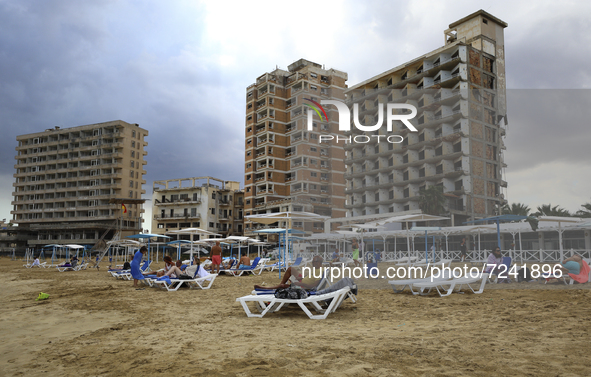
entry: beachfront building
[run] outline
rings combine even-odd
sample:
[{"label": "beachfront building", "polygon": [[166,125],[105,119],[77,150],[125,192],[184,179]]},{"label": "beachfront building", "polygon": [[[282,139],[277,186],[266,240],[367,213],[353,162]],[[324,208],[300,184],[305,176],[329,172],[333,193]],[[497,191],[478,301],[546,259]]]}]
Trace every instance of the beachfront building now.
[{"label": "beachfront building", "polygon": [[[245,215],[292,211],[305,211],[333,217],[345,217],[344,147],[335,143],[319,143],[320,135],[335,135],[339,133],[337,110],[326,107],[328,118],[320,118],[316,112],[307,106],[322,100],[335,99],[344,100],[344,91],[346,87],[347,73],[334,69],[326,69],[321,65],[301,58],[289,66],[287,70],[278,69],[260,76],[246,90],[245,151]],[[309,233],[323,231],[325,224],[295,222],[291,227]],[[246,234],[250,235],[262,225],[245,223]],[[307,129],[307,111],[314,112],[312,130]]]},{"label": "beachfront building", "polygon": [[12,222],[18,224],[18,229],[34,231],[38,237],[27,242],[30,248],[48,244],[76,244],[93,245],[101,239],[110,240],[118,229],[125,236],[142,231],[142,199],[146,160],[145,162],[148,131],[138,126],[118,120],[69,128],[54,127],[41,132],[17,136],[16,159],[13,199]]},{"label": "beachfront building", "polygon": [[[233,235],[238,236],[243,236],[244,193],[239,186],[239,182],[231,181],[226,181],[212,177],[195,177],[187,178],[153,181],[152,232],[156,234],[166,234],[171,235],[170,231],[175,231],[186,228],[200,228],[212,232],[220,234],[225,237]],[[178,239],[190,239],[190,235],[180,235]],[[195,235],[192,240],[198,240],[199,236]]]},{"label": "beachfront building", "polygon": [[[359,131],[352,122],[348,136],[366,135],[371,138],[357,138],[360,142],[346,143],[347,217],[363,218],[386,213],[399,213],[419,209],[420,190],[434,185],[442,187],[447,200],[447,210],[452,218],[451,223],[459,224],[470,219],[499,215],[499,208],[505,203],[504,194],[507,184],[503,179],[505,164],[503,159],[504,139],[507,124],[504,37],[505,22],[482,10],[451,24],[444,32],[444,46],[346,89],[347,103],[354,117],[353,106],[358,105],[358,118],[362,125],[373,126],[379,121],[380,103],[385,113],[387,103],[400,103],[414,105],[418,111],[411,122],[419,132],[412,132],[399,121],[394,121],[391,133],[383,125],[378,131],[366,132]],[[382,139],[378,142],[378,136],[401,135],[390,142]],[[401,114],[409,110],[398,110]]]}]

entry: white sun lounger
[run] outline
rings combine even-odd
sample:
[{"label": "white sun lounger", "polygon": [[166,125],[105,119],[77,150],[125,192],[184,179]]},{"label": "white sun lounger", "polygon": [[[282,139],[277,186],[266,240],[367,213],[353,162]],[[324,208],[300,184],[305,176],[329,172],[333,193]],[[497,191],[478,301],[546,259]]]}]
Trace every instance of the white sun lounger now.
[{"label": "white sun lounger", "polygon": [[[413,287],[420,289],[420,295],[426,295],[433,289],[435,289],[441,297],[450,295],[457,286],[458,293],[464,293],[460,291],[465,284],[473,293],[478,294],[482,293],[485,285],[488,279],[488,273],[484,273],[480,276],[475,278],[469,277],[464,277],[445,281],[435,282],[414,283]],[[480,280],[480,286],[478,290],[474,290],[472,284],[479,282]]]},{"label": "white sun lounger", "polygon": [[69,270],[74,271],[79,271],[82,269],[86,269],[86,268],[88,264],[87,263],[83,263],[81,264],[77,264],[76,266],[72,267],[62,267],[58,266],[57,269],[60,272],[64,272]]},{"label": "white sun lounger", "polygon": [[216,274],[211,274],[204,277],[192,279],[188,279],[184,280],[174,278],[169,280],[172,282],[169,285],[168,281],[164,280],[148,279],[152,282],[151,286],[158,288],[165,289],[170,292],[171,291],[177,291],[185,283],[189,288],[194,289],[198,288],[203,290],[211,288],[212,285],[215,279],[218,275]]},{"label": "white sun lounger", "polygon": [[[304,299],[283,299],[275,298],[273,294],[265,295],[249,295],[235,299],[240,302],[247,316],[261,318],[266,314],[270,312],[277,312],[286,304],[296,304],[307,314],[310,319],[324,319],[338,308],[350,290],[349,286],[340,290],[320,295],[312,295]],[[261,310],[260,314],[252,313],[247,304],[249,302],[255,302]],[[320,302],[332,299],[327,309],[323,309]],[[307,304],[311,305],[314,310],[320,314],[314,315],[306,305]]]},{"label": "white sun lounger", "polygon": [[[445,281],[450,279],[452,277],[448,274],[446,272],[443,276],[439,277],[430,277],[419,279],[390,280],[388,283],[391,285],[395,293],[399,293],[403,292],[406,287],[409,287],[413,295],[418,295],[420,292],[420,290],[413,290],[413,285],[420,283],[436,283]],[[400,286],[402,288],[396,288]]]},{"label": "white sun lounger", "polygon": [[23,265],[23,267],[28,268],[38,267],[41,268],[45,268],[47,262],[43,262],[38,264],[33,264],[33,262]]},{"label": "white sun lounger", "polygon": [[431,259],[428,263],[425,259],[422,260],[417,262],[412,265],[415,267],[421,267],[434,266],[438,266],[438,267],[442,265],[449,267],[452,261],[451,259],[445,259],[434,262]]}]

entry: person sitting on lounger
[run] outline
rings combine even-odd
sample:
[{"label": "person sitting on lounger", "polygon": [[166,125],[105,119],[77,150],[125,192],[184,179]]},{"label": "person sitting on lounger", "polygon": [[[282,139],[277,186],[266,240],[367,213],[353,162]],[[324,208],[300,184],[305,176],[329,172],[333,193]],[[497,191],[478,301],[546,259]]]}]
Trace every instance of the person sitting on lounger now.
[{"label": "person sitting on lounger", "polygon": [[186,268],[185,273],[190,276],[196,278],[202,278],[210,275],[210,273],[205,270],[203,266],[202,267],[200,263],[200,259],[196,256],[194,256],[194,263]]},{"label": "person sitting on lounger", "polygon": [[38,266],[40,266],[40,261],[38,256],[36,259],[35,257],[35,259],[31,265],[31,267]]},{"label": "person sitting on lounger", "polygon": [[499,283],[503,282],[510,283],[511,281],[508,276],[508,270],[499,267],[503,264],[503,259],[501,251],[499,247],[496,247],[489,256],[487,262],[487,267],[485,271],[487,273],[496,275],[499,277],[498,280]]},{"label": "person sitting on lounger", "polygon": [[249,257],[249,254],[248,253],[246,254],[240,258],[238,265],[236,268],[242,270],[247,270],[251,269],[251,261]]},{"label": "person sitting on lounger", "polygon": [[[315,256],[312,261],[313,270],[311,271],[310,276],[303,278],[300,268],[296,267],[288,267],[279,285],[269,287],[257,285],[254,286],[255,289],[277,289],[286,288],[293,284],[301,287],[305,289],[314,289],[322,279],[322,267],[323,259],[319,256]],[[320,278],[316,278],[315,276],[321,276]],[[291,284],[287,282],[291,282]]]},{"label": "person sitting on lounger", "polygon": [[340,259],[342,256],[339,249],[335,249],[335,250],[332,255],[332,260],[330,261],[331,267],[333,263],[341,262],[340,261]]},{"label": "person sitting on lounger", "polygon": [[75,267],[78,261],[78,259],[74,256],[73,255],[70,259],[70,261],[65,263],[63,265],[57,266],[60,267]]},{"label": "person sitting on lounger", "polygon": [[165,263],[164,270],[162,271],[158,271],[157,273],[157,277],[168,276],[172,278],[177,278],[182,274],[182,270],[176,266],[171,257],[166,255],[163,259]]}]

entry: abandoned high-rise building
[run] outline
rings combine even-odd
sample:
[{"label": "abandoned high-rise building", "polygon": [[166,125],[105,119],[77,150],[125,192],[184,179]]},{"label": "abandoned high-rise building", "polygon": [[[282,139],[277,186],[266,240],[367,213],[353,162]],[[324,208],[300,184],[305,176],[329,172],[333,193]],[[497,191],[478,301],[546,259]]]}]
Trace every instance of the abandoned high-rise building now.
[{"label": "abandoned high-rise building", "polygon": [[[174,179],[154,181],[153,186],[152,219],[152,233],[174,235],[172,232],[187,228],[198,228],[220,234],[225,237],[230,236],[243,236],[244,191],[239,188],[239,182],[231,181],[226,181],[211,177],[195,177],[191,178]],[[190,235],[180,235],[178,239],[190,239]],[[196,235],[192,240],[198,240],[200,236]],[[207,236],[200,238],[211,238]]]},{"label": "abandoned high-rise building", "polygon": [[148,131],[135,124],[130,124],[119,120],[62,129],[58,126],[41,132],[17,136],[16,170],[12,206],[13,222],[18,224],[20,229],[28,229],[37,233],[36,239],[27,241],[30,247],[37,247],[48,244],[76,244],[92,245],[101,239],[111,239],[117,230],[122,230],[121,237],[142,231],[142,199],[145,170],[145,161]]},{"label": "abandoned high-rise building", "polygon": [[[337,110],[327,108],[328,118],[320,118],[315,112],[311,131],[307,129],[307,114],[312,103],[327,99],[344,100],[344,91],[346,87],[347,73],[333,69],[325,69],[320,65],[301,58],[289,66],[287,71],[278,69],[260,76],[246,91],[245,154],[245,215],[290,211],[305,211],[333,217],[345,217],[344,149],[342,144],[330,143],[319,144],[319,135],[335,135],[339,133]],[[295,223],[291,227],[311,233],[324,231],[324,223]],[[245,229],[248,236],[258,225],[246,222]]]},{"label": "abandoned high-rise building", "polygon": [[[385,126],[376,131],[362,132],[352,124],[348,136],[367,135],[371,138],[358,138],[361,143],[346,143],[347,159],[346,187],[348,217],[358,217],[419,209],[420,190],[434,185],[441,186],[447,199],[447,208],[456,226],[470,219],[486,217],[499,214],[499,207],[505,203],[503,192],[507,184],[503,179],[504,164],[503,157],[505,131],[507,126],[504,39],[506,23],[484,11],[480,10],[450,25],[444,32],[444,46],[360,83],[346,90],[347,103],[353,115],[353,106],[357,103],[359,119],[362,125],[373,126],[379,121],[379,107],[385,113],[387,103],[402,103],[415,106],[418,112],[411,122],[419,132],[413,132],[396,120],[390,133]],[[404,141],[392,143],[373,135],[401,135]]]}]

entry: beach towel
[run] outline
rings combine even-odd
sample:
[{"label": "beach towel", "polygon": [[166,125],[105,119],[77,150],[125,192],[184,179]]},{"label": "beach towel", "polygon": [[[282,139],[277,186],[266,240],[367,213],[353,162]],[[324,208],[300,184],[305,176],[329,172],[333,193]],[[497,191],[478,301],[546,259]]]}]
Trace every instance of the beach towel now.
[{"label": "beach towel", "polygon": [[49,297],[49,295],[45,293],[40,293],[36,300],[36,301],[48,299]]},{"label": "beach towel", "polygon": [[159,281],[165,281],[168,285],[172,284],[172,283],[169,277],[167,276],[163,276],[156,279]]},{"label": "beach towel", "polygon": [[585,283],[588,281],[590,269],[589,265],[584,261],[582,261],[582,267],[580,273],[577,275],[572,274],[568,274],[571,278],[579,283]]}]

